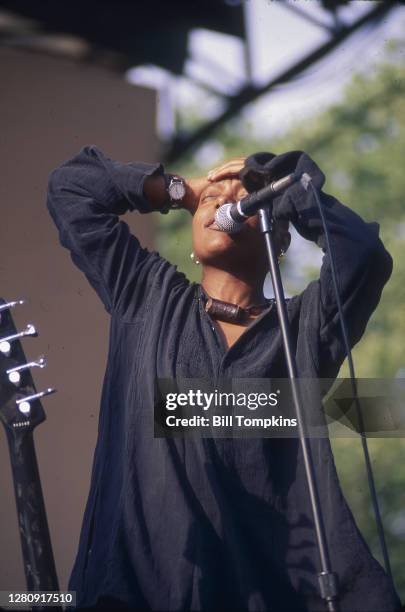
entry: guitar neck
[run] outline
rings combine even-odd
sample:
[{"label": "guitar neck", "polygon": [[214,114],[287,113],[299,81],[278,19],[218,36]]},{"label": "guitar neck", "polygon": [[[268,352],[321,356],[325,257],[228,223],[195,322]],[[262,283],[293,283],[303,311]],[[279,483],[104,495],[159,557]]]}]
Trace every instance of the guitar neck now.
[{"label": "guitar neck", "polygon": [[[40,398],[53,393],[54,389],[49,388],[38,393],[31,374],[31,368],[43,368],[47,364],[43,355],[36,360],[27,361],[20,339],[24,337],[38,335],[34,325],[29,324],[21,331],[17,330],[9,309],[23,301],[7,302],[0,297],[0,419],[3,423],[6,432],[13,478],[18,520],[27,590],[32,591],[59,591],[59,587],[52,548],[34,443],[33,430],[46,419]],[[49,606],[36,606],[36,610],[45,609],[49,610]],[[61,610],[61,606],[51,606],[52,610]]]},{"label": "guitar neck", "polygon": [[17,510],[18,521],[26,580],[27,590],[59,591],[59,587],[47,520],[32,431],[20,432],[16,435],[7,429],[7,434]]}]

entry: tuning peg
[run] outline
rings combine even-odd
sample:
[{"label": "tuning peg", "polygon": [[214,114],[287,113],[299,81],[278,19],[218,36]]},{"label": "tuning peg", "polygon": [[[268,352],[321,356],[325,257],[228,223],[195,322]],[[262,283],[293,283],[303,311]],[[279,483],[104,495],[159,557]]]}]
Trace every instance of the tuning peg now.
[{"label": "tuning peg", "polygon": [[4,303],[5,304],[0,304],[0,320],[1,322],[2,311],[12,308],[18,305],[21,305],[26,303],[26,300],[22,299],[18,300],[17,300]]},{"label": "tuning peg", "polygon": [[12,308],[16,306],[17,305],[21,305],[27,302],[25,301],[27,300],[21,299],[19,300],[12,301],[8,302],[3,303],[5,304],[0,304],[0,312],[4,310]]},{"label": "tuning peg", "polygon": [[9,336],[0,339],[0,350],[5,356],[9,356],[11,351],[11,342],[12,342],[22,337],[27,336],[37,336],[37,332],[35,326],[32,324],[28,324],[25,330]]},{"label": "tuning peg", "polygon": [[27,369],[34,367],[44,368],[46,365],[46,360],[44,356],[40,356],[36,361],[32,361],[27,363],[16,366],[7,370],[6,371],[6,375],[7,373],[10,382],[17,386],[20,384],[21,378],[21,372]]},{"label": "tuning peg", "polygon": [[15,401],[19,410],[24,414],[29,414],[31,410],[31,402],[32,402],[42,397],[56,392],[56,389],[52,388],[49,388],[45,390],[32,395],[21,398]]}]

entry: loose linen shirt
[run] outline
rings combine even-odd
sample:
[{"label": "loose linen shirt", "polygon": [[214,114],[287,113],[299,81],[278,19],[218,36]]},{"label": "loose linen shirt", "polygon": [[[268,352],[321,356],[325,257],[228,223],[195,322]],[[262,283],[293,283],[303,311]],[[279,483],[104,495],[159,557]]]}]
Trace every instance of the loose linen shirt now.
[{"label": "loose linen shirt", "polygon": [[[319,560],[301,449],[298,439],[154,438],[153,424],[155,378],[287,378],[287,372],[276,308],[269,306],[228,350],[203,306],[204,291],[157,252],[143,248],[119,215],[135,209],[146,214],[150,209],[142,191],[146,175],[163,172],[162,164],[122,163],[110,159],[94,145],[84,147],[77,155],[52,172],[49,182],[48,208],[58,228],[62,245],[69,249],[74,263],[84,272],[110,315],[109,351],[100,407],[98,437],[77,555],[68,586],[77,592],[77,607],[88,607],[107,596],[135,610],[227,610],[316,612],[325,608],[318,591]],[[321,503],[332,568],[338,574],[342,612],[393,612],[401,604],[383,568],[371,553],[341,492],[328,437],[309,440]],[[323,193],[323,203],[338,272],[340,291],[352,346],[361,338],[392,269],[392,260],[380,240],[377,223],[367,223],[333,197]],[[345,355],[330,271],[329,255],[324,254],[320,277],[287,302],[297,366],[301,377],[336,377]],[[289,193],[298,231],[325,249],[323,229],[312,195],[299,185]],[[312,172],[318,168],[304,155],[300,169]],[[306,412],[319,409],[305,405]]]}]

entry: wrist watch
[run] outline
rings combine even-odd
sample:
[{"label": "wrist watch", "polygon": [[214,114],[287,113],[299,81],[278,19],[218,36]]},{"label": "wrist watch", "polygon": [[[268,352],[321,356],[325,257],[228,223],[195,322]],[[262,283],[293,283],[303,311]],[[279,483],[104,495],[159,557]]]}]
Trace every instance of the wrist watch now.
[{"label": "wrist watch", "polygon": [[167,214],[169,210],[181,208],[181,202],[184,197],[186,193],[186,188],[184,179],[179,176],[171,174],[165,174],[164,177],[165,179],[166,191],[168,195],[168,199],[166,203],[160,209],[161,214]]}]

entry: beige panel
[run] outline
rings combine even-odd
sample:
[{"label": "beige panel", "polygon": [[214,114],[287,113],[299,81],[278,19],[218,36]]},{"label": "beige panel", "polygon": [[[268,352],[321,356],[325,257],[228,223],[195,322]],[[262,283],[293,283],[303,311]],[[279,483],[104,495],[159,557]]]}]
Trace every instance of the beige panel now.
[{"label": "beige panel", "polygon": [[[59,245],[57,232],[45,206],[47,179],[52,169],[74,154],[85,144],[96,144],[111,157],[124,161],[157,161],[157,143],[154,133],[155,95],[153,91],[129,85],[120,77],[95,67],[29,53],[0,49],[0,73],[2,88],[0,102],[1,226],[0,296],[9,299],[26,296],[31,303],[15,311],[15,322],[22,327],[28,321],[36,324],[40,333],[39,339],[25,339],[24,346],[28,358],[46,353],[49,367],[35,375],[36,387],[55,386],[59,392],[43,402],[48,419],[36,429],[35,440],[55,559],[61,588],[66,588],[77,547],[80,527],[88,492],[91,467],[97,432],[100,394],[106,361],[109,317],[83,274],[75,268],[67,251]],[[0,590],[25,589],[25,583],[10,466],[5,434],[1,426],[0,441],[0,489],[2,493],[0,508]],[[125,217],[144,245],[152,248],[152,216],[133,213]]]}]

